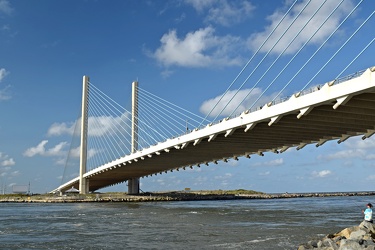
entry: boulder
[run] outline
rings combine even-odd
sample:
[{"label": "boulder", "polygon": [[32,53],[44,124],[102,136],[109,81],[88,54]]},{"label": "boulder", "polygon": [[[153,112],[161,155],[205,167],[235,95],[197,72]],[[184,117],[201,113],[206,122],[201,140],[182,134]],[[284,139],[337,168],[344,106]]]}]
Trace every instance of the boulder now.
[{"label": "boulder", "polygon": [[306,243],[299,246],[297,250],[305,250],[309,249],[322,250],[359,250],[363,249],[370,250],[375,250],[375,228],[373,224],[365,221],[358,226],[349,227],[344,229],[337,233],[333,234],[326,235],[323,239],[319,240],[311,240]]},{"label": "boulder", "polygon": [[359,226],[360,229],[364,229],[366,232],[371,234],[373,238],[374,237],[375,239],[375,229],[374,224],[366,221],[363,221]]},{"label": "boulder", "polygon": [[343,230],[333,235],[337,236],[335,237],[339,236],[344,237],[348,239],[350,236],[350,235],[353,231],[357,231],[359,228],[359,226],[354,226],[352,227],[343,229]]},{"label": "boulder", "polygon": [[360,229],[359,230],[351,232],[350,237],[349,235],[348,239],[355,240],[359,240],[363,239],[363,237],[368,233],[364,230]]},{"label": "boulder", "polygon": [[344,240],[346,239],[342,240],[340,245],[339,250],[361,250],[365,248],[361,245],[360,245],[358,241],[354,240]]}]

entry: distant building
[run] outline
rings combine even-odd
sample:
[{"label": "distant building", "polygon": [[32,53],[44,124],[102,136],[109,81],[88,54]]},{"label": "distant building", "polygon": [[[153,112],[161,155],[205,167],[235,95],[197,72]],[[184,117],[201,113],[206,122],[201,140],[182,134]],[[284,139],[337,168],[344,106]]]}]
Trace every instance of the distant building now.
[{"label": "distant building", "polygon": [[12,188],[12,192],[16,194],[28,194],[29,192],[29,186],[27,185],[13,185]]}]

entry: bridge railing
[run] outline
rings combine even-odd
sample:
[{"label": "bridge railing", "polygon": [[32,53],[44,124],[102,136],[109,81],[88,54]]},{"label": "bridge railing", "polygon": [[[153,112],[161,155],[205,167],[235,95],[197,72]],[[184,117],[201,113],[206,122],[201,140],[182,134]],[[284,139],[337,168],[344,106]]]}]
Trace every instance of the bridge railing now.
[{"label": "bridge railing", "polygon": [[[361,76],[366,70],[367,69],[359,71],[358,71],[352,74],[342,77],[336,79],[331,82],[331,85],[335,85]],[[299,96],[301,96],[315,92],[320,90],[324,85],[325,84],[320,84],[319,85],[315,85],[315,86],[304,90],[298,93]],[[292,95],[287,96],[281,97],[275,100],[268,103],[269,107],[270,106],[282,103],[289,100],[290,99]],[[246,113],[250,113],[261,110],[264,106],[266,104],[262,104],[264,105],[254,107],[245,111]],[[241,113],[239,113],[226,118],[223,118],[226,119],[232,119],[237,117],[241,115]],[[194,129],[196,130],[200,130],[208,126],[207,125],[202,125],[196,128]],[[209,124],[210,125],[214,125],[222,122],[223,119],[213,122]],[[189,132],[186,133],[189,133],[193,131],[193,130]],[[180,136],[184,134],[179,135]]]}]

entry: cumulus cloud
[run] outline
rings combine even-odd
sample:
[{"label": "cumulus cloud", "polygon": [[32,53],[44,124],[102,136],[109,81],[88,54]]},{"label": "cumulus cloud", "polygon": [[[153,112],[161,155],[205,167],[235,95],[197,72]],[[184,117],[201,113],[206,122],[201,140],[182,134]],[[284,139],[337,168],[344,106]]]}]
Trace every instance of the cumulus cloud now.
[{"label": "cumulus cloud", "polygon": [[3,161],[1,163],[2,166],[11,166],[15,165],[15,162],[13,158],[8,158],[10,159],[6,159]]},{"label": "cumulus cloud", "polygon": [[[263,105],[273,99],[276,94],[272,94],[269,96],[263,95],[258,101],[257,99],[263,91],[259,88],[254,88],[253,90],[249,89],[235,90],[229,91],[223,96],[218,96],[203,102],[200,108],[200,112],[206,115],[210,113],[210,117],[214,117],[220,114],[220,112],[222,116],[227,116],[231,114],[235,109],[238,113],[248,109],[252,106],[255,108]],[[213,106],[215,108],[212,110]]]},{"label": "cumulus cloud", "polygon": [[206,27],[193,32],[188,33],[183,39],[177,38],[177,30],[171,30],[166,34],[163,35],[160,41],[161,45],[152,55],[157,61],[166,66],[198,67],[224,66],[239,65],[243,62],[239,54],[234,52],[241,46],[243,47],[243,43],[240,38],[228,35],[222,37],[214,35],[215,31],[213,27]]},{"label": "cumulus cloud", "polygon": [[205,21],[207,22],[219,24],[225,26],[229,26],[233,24],[239,23],[247,19],[251,15],[255,8],[250,1],[245,1],[211,0],[207,0],[203,1],[199,0],[185,0],[185,3],[190,5],[198,11],[206,16]]},{"label": "cumulus cloud", "polygon": [[366,151],[362,149],[345,149],[347,150],[342,150],[331,154],[323,155],[319,155],[317,158],[320,160],[333,160],[337,159],[354,158],[364,158],[366,155]]},{"label": "cumulus cloud", "polygon": [[0,166],[7,167],[15,165],[15,163],[14,159],[5,154],[1,152],[0,153]]},{"label": "cumulus cloud", "polygon": [[[280,25],[271,36],[269,40],[264,45],[261,51],[265,52],[270,50],[274,45],[276,41],[278,41],[277,45],[272,49],[272,53],[280,53],[291,43],[290,47],[286,51],[285,53],[295,53],[310,37],[320,26],[326,18],[337,5],[339,1],[327,1],[306,26],[300,34],[298,33],[308,21],[321,4],[321,1],[311,1],[299,17],[298,15],[309,0],[304,0],[301,2],[296,4],[292,11],[287,15]],[[325,40],[339,24],[344,17],[353,9],[353,1],[345,1],[320,29],[312,39],[309,44],[319,44]],[[258,49],[272,31],[274,29],[285,14],[285,5],[283,9],[278,9],[271,15],[267,17],[270,24],[261,32],[251,35],[248,40],[251,48],[254,50]],[[285,1],[286,4],[290,4],[290,1]],[[296,21],[293,24],[293,20],[297,17]],[[293,40],[296,35],[298,37],[293,41]]]},{"label": "cumulus cloud", "polygon": [[329,170],[323,170],[321,171],[313,171],[311,175],[316,178],[323,178],[328,176],[332,174],[333,173]]},{"label": "cumulus cloud", "polygon": [[375,147],[375,137],[372,137],[365,140],[361,140],[361,136],[357,136],[350,138],[346,141],[340,145],[342,150],[330,153],[324,154],[320,154],[316,159],[325,161],[338,160],[342,160],[344,166],[353,166],[353,160],[357,159],[369,161],[373,161],[375,159],[375,155],[374,151]]},{"label": "cumulus cloud", "polygon": [[68,143],[66,142],[62,142],[58,144],[51,148],[47,149],[45,147],[48,142],[48,140],[42,140],[37,146],[29,148],[23,153],[24,156],[31,157],[38,155],[43,156],[62,156],[66,154],[66,152],[64,149],[67,147]]},{"label": "cumulus cloud", "polygon": [[359,138],[357,137],[349,139],[348,142],[350,141],[350,143],[344,144],[350,148],[359,149],[363,149],[365,150],[370,149],[374,149],[375,147],[375,136],[373,137],[368,138],[370,139],[363,140],[359,140]]},{"label": "cumulus cloud", "polygon": [[56,123],[52,124],[47,133],[49,137],[50,136],[59,136],[64,134],[73,135],[75,127],[75,124],[73,123],[66,123],[62,122],[64,123]]},{"label": "cumulus cloud", "polygon": [[[123,128],[128,126],[123,126],[124,121],[129,121],[129,114],[126,113],[116,117],[110,116],[100,116],[96,117],[90,116],[88,119],[88,128],[89,126],[88,135],[93,136],[99,137],[105,135],[111,134],[115,131],[119,131],[118,130],[120,126],[121,131]],[[80,133],[80,127],[81,121],[79,118],[76,122],[72,123],[53,123],[48,130],[47,134],[50,136],[72,135],[75,133],[77,137]]]}]

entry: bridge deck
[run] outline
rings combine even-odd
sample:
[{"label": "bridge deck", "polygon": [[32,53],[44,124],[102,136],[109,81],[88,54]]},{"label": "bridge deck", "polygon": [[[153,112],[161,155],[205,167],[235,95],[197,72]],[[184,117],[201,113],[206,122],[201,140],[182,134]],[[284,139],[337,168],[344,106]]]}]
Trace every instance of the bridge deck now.
[{"label": "bridge deck", "polygon": [[[326,84],[319,90],[299,97],[293,96],[287,101],[271,106],[266,105],[260,110],[249,113],[243,113],[239,116],[175,138],[114,161],[89,172],[84,175],[89,181],[89,190],[93,191],[122,182],[133,177],[141,177],[171,170],[243,156],[248,156],[268,151],[279,153],[284,151],[289,147],[301,148],[307,144],[316,143],[318,147],[328,140],[338,140],[343,141],[351,136],[362,135],[369,137],[375,132],[375,76],[373,68],[367,70],[359,77],[334,85]],[[78,178],[77,178],[57,188],[63,191],[73,186],[78,188]]]}]

